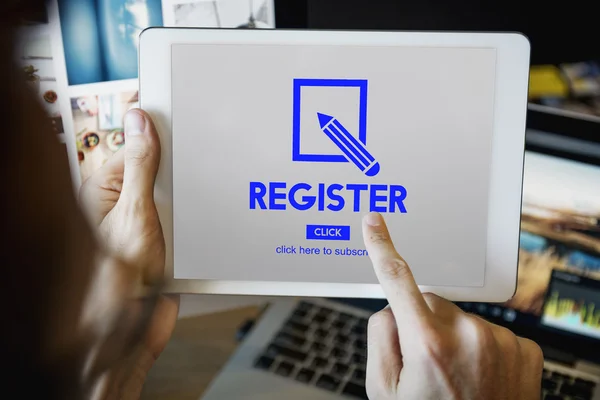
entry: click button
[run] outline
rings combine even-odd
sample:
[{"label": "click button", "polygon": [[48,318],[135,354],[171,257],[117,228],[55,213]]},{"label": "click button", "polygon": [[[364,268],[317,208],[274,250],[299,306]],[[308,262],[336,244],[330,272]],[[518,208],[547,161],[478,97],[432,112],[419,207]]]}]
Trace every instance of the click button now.
[{"label": "click button", "polygon": [[331,240],[350,241],[350,226],[322,225],[307,225],[306,230],[306,240]]}]

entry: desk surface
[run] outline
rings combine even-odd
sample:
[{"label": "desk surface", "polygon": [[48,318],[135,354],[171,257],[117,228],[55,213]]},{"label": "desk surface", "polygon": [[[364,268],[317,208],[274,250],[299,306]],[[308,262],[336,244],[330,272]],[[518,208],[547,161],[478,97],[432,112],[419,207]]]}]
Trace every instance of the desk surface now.
[{"label": "desk surface", "polygon": [[245,320],[257,316],[260,308],[253,306],[196,317],[183,318],[178,321],[171,339],[166,348],[149,373],[141,396],[141,400],[167,399],[180,400],[198,400],[209,384],[236,349],[235,333]]}]

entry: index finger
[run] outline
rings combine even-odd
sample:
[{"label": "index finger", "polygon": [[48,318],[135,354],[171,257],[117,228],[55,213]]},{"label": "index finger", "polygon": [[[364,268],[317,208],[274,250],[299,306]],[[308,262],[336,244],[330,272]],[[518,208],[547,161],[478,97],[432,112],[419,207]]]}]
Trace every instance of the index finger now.
[{"label": "index finger", "polygon": [[369,213],[363,219],[363,234],[364,242],[375,272],[393,312],[400,332],[405,328],[414,328],[417,321],[429,316],[431,312],[419,288],[407,263],[397,252],[393,244],[383,217],[378,213]]}]

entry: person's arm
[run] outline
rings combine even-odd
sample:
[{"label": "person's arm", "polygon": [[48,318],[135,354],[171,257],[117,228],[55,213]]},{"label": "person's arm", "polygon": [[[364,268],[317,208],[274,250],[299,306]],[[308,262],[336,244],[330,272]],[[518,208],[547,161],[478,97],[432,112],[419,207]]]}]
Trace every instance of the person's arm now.
[{"label": "person's arm", "polygon": [[366,382],[367,392],[370,400],[417,399],[421,400],[436,399],[536,400],[540,398],[543,357],[540,348],[530,340],[515,336],[510,330],[490,323],[474,315],[465,313],[452,303],[435,295],[421,293],[406,262],[396,251],[382,216],[373,212],[365,217],[363,223],[364,240],[375,271],[388,300],[389,306],[375,314],[369,319]]},{"label": "person's arm", "polygon": [[[168,340],[177,317],[177,301],[159,295],[158,290],[165,258],[161,256],[162,236],[150,192],[158,166],[159,150],[156,133],[143,112],[133,112],[146,122],[135,139],[131,138],[111,165],[120,165],[122,187],[117,190],[109,185],[103,188],[111,191],[112,201],[103,207],[89,203],[85,216],[76,199],[65,149],[51,129],[50,122],[37,97],[26,85],[23,72],[13,61],[18,24],[33,5],[43,5],[41,0],[8,0],[0,4],[0,91],[0,106],[3,117],[3,132],[0,147],[0,180],[3,189],[0,203],[1,231],[0,252],[2,259],[3,275],[0,280],[0,301],[3,306],[0,357],[9,368],[4,372],[2,394],[9,398],[88,399],[101,381],[109,394],[100,398],[138,398],[146,373]],[[94,213],[107,213],[95,224],[90,216]],[[107,168],[95,174],[94,182],[101,182]],[[112,224],[103,223],[110,215],[119,215]],[[98,231],[105,231],[98,241]]]},{"label": "person's arm", "polygon": [[84,392],[79,371],[84,355],[79,351],[85,341],[77,332],[78,316],[93,270],[94,245],[92,232],[85,224],[82,214],[78,212],[64,148],[53,133],[49,121],[37,99],[26,85],[23,72],[13,61],[18,23],[25,17],[30,6],[27,1],[0,1],[0,109],[2,113],[2,130],[0,146],[0,181],[2,185],[0,200],[0,248],[2,271],[0,279],[0,302],[2,306],[2,327],[0,331],[0,358],[4,364],[2,395],[7,398],[76,398]]}]

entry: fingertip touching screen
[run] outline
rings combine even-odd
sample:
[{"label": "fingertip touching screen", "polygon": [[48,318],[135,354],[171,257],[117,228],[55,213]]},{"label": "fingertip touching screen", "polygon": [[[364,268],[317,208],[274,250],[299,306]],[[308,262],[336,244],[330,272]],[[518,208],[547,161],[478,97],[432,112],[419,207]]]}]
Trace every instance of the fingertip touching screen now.
[{"label": "fingertip touching screen", "polygon": [[377,283],[362,239],[361,217],[370,211],[383,213],[397,249],[409,263],[419,285],[483,287],[485,272],[494,109],[496,50],[492,48],[464,48],[250,44],[172,44],[172,64],[174,278],[179,279],[354,283]]}]

